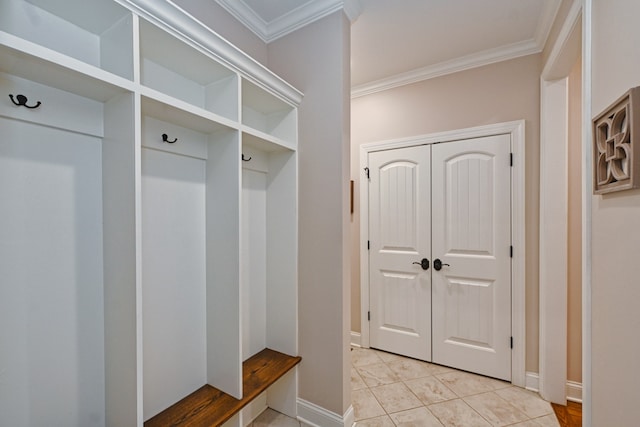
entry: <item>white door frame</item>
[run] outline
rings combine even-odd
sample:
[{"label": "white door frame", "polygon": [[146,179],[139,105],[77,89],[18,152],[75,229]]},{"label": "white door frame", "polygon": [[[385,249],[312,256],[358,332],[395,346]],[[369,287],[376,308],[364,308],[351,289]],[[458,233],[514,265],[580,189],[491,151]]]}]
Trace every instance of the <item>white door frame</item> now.
[{"label": "white door frame", "polygon": [[592,104],[592,88],[591,56],[592,42],[591,36],[592,20],[592,0],[583,0],[582,27],[582,86],[582,106],[583,110],[582,127],[583,156],[582,167],[582,295],[582,410],[584,427],[592,427],[592,410],[591,387],[592,378],[591,341],[591,278],[592,194],[593,178],[591,146],[592,136],[591,118]]},{"label": "white door frame", "polygon": [[566,405],[567,363],[567,257],[568,229],[567,225],[568,199],[568,76],[581,51],[582,0],[574,0],[541,74],[540,202],[539,291],[540,295],[539,328],[539,386],[541,397],[555,403]]},{"label": "white door frame", "polygon": [[[525,120],[509,122],[430,134],[401,139],[367,143],[360,146],[360,160],[361,174],[368,166],[368,156],[370,152],[475,138],[504,134],[509,134],[511,138],[511,148],[513,155],[513,167],[511,171],[512,184],[511,189],[511,210],[513,255],[511,276],[512,282],[512,334],[514,342],[512,354],[512,384],[525,387],[525,350],[526,346],[525,315],[525,173]],[[369,305],[369,257],[368,245],[369,225],[368,208],[369,204],[368,181],[365,174],[360,183],[361,229],[360,227],[361,279],[361,346],[368,349],[370,345],[370,333],[368,317]]]}]

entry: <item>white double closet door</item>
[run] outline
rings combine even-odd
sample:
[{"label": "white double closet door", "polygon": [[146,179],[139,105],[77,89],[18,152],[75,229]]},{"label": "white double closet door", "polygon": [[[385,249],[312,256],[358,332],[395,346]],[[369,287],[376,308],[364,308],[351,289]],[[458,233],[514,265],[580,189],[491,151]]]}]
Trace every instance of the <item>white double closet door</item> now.
[{"label": "white double closet door", "polygon": [[511,380],[511,208],[510,135],[498,135],[466,140],[373,152],[369,153],[369,162],[370,318],[370,347],[506,380]]}]

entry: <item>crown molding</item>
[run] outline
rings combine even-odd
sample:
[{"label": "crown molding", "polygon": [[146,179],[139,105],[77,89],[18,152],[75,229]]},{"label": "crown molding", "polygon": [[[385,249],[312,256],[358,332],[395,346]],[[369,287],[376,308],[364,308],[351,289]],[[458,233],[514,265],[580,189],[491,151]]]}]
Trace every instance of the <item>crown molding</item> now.
[{"label": "crown molding", "polygon": [[[553,74],[567,66],[573,65],[572,61],[570,65],[566,63],[562,64],[560,58],[567,48],[571,50],[572,43],[580,43],[582,39],[576,39],[576,35],[571,36],[577,26],[582,23],[582,14],[583,6],[581,0],[574,0],[569,10],[562,26],[550,49],[546,62],[544,65],[542,73],[543,78],[547,80],[554,80]],[[574,57],[573,61],[578,58]]]},{"label": "crown molding", "polygon": [[[441,76],[528,55],[542,52],[544,48],[561,5],[561,0],[545,0],[539,23],[533,38],[528,40],[484,51],[399,74],[353,87],[350,97],[355,98]],[[574,8],[576,3],[580,3],[580,0],[574,0]]]},{"label": "crown molding", "polygon": [[267,43],[275,40],[340,10],[343,8],[343,0],[315,0],[307,3],[268,23]]},{"label": "crown molding", "polygon": [[216,0],[217,3],[261,39],[265,42],[268,34],[267,22],[262,19],[259,15],[242,0]]},{"label": "crown molding", "polygon": [[533,39],[468,55],[462,57],[402,73],[386,78],[353,87],[351,94],[352,98],[360,97],[406,85],[442,76],[499,62],[533,54],[540,53],[543,48]]},{"label": "crown molding", "polygon": [[343,7],[346,14],[351,23],[355,22],[362,13],[363,12],[363,8],[361,0],[343,0]]},{"label": "crown molding", "polygon": [[259,37],[263,42],[268,43],[299,29],[335,12],[343,9],[350,20],[354,22],[363,10],[359,0],[312,0],[267,23],[259,15],[242,0],[216,0],[218,4],[242,23],[246,27]]}]

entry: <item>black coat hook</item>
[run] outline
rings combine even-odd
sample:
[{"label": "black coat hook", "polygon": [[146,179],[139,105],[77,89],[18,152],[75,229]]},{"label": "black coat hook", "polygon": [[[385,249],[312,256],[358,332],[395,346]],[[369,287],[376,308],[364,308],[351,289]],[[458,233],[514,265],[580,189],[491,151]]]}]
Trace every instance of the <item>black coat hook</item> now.
[{"label": "black coat hook", "polygon": [[32,109],[38,108],[41,104],[41,102],[37,101],[36,105],[31,106],[27,105],[28,99],[27,97],[21,94],[16,95],[16,99],[14,99],[13,95],[9,93],[9,96],[13,103],[17,106],[23,106],[27,108]]},{"label": "black coat hook", "polygon": [[168,135],[166,134],[162,134],[162,141],[165,142],[169,143],[173,143],[177,142],[177,138],[176,138],[172,141],[168,140]]},{"label": "black coat hook", "polygon": [[241,156],[242,161],[248,162],[249,161],[253,158],[251,157],[245,158],[245,156],[243,153]]}]

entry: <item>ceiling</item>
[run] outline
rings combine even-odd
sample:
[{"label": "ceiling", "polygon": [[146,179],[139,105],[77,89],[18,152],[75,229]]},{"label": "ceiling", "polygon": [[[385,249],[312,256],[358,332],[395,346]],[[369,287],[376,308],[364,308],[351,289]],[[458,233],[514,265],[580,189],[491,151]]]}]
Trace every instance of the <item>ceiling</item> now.
[{"label": "ceiling", "polygon": [[267,43],[340,9],[344,9],[352,22],[351,47],[352,95],[357,96],[449,73],[534,53],[542,50],[561,0],[266,0],[215,0]]}]

